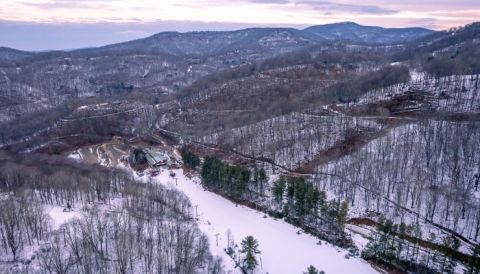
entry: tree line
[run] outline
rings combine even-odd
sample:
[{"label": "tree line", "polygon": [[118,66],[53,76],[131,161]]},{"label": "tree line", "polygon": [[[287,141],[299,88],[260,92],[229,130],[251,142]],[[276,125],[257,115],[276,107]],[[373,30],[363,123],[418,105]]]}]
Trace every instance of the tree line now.
[{"label": "tree line", "polygon": [[408,225],[404,223],[396,224],[391,220],[381,217],[377,223],[376,231],[372,234],[369,242],[361,255],[366,259],[376,261],[386,265],[392,266],[403,271],[412,271],[416,273],[454,273],[456,267],[460,261],[465,265],[464,273],[468,274],[479,273],[480,269],[480,245],[477,245],[472,248],[472,255],[467,256],[459,252],[460,243],[459,239],[452,235],[445,236],[442,241],[442,244],[432,244],[436,236],[433,232],[429,236],[430,242],[421,240],[422,232],[419,227]]},{"label": "tree line", "polygon": [[271,190],[273,203],[273,207],[278,217],[283,217],[288,221],[306,229],[329,241],[340,245],[349,246],[349,241],[344,231],[348,216],[348,204],[346,201],[334,200],[328,200],[325,192],[320,190],[302,177],[286,177],[282,176],[274,182]]},{"label": "tree line", "polygon": [[270,186],[267,175],[263,169],[255,167],[251,170],[247,167],[227,164],[215,157],[207,156],[204,160],[200,174],[203,185],[208,189],[218,191],[239,201],[243,201],[276,217],[283,218],[287,221],[329,241],[345,246],[352,246],[351,241],[343,231],[348,217],[348,203],[344,201],[327,199],[325,192],[321,191],[310,182],[306,181],[303,177],[286,177],[282,176]]}]

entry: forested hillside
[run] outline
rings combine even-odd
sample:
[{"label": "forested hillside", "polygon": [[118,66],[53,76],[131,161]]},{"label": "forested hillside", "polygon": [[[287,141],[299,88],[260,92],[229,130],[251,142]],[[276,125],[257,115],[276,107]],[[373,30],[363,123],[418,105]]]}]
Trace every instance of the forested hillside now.
[{"label": "forested hillside", "polygon": [[[479,22],[439,33],[423,29],[388,29],[345,23],[300,29],[257,28],[228,32],[161,33],[142,39],[98,48],[32,53],[0,48],[0,231],[0,273],[262,273],[283,268],[296,272],[324,265],[329,274],[358,268],[361,273],[373,273],[377,270],[405,273],[478,273],[480,258],[480,81]],[[310,255],[297,259],[292,249],[283,253],[293,261],[276,264],[277,251],[273,235],[287,236],[290,245],[307,249]],[[334,245],[343,251],[331,258],[343,267],[336,270],[325,258],[314,259]],[[259,230],[242,227],[230,227],[258,217]],[[272,226],[278,234],[268,235]]]}]

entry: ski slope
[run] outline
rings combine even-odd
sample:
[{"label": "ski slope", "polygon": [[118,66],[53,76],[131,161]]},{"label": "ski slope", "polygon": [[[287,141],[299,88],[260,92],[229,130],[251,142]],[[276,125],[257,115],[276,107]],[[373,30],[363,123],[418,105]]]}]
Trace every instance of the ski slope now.
[{"label": "ski slope", "polygon": [[281,220],[275,220],[269,217],[265,218],[264,214],[243,206],[237,205],[226,199],[204,189],[198,182],[198,178],[191,179],[186,177],[181,169],[173,170],[175,178],[170,177],[169,170],[162,169],[160,173],[151,179],[163,184],[178,188],[189,197],[194,208],[193,215],[197,210],[199,221],[199,227],[209,236],[212,252],[216,255],[221,256],[229,273],[241,273],[239,269],[235,269],[232,260],[225,254],[224,249],[227,245],[227,231],[230,230],[236,244],[240,245],[241,240],[248,235],[254,236],[259,242],[260,255],[259,266],[256,273],[283,274],[300,274],[305,272],[309,265],[314,265],[317,269],[322,270],[329,274],[350,274],[379,273],[365,261],[359,258],[345,259],[346,251],[323,242],[318,246],[318,239],[304,233],[298,234],[299,229]]}]

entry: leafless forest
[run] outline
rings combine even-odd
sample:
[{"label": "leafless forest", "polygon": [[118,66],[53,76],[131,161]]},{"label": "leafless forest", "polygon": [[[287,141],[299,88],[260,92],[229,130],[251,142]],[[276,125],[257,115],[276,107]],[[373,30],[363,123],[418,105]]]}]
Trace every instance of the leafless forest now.
[{"label": "leafless forest", "polygon": [[[170,152],[175,166],[184,168],[192,178],[198,178],[206,190],[289,223],[318,238],[349,250],[349,256],[360,257],[383,269],[415,273],[480,273],[480,250],[480,23],[473,24],[443,32],[414,33],[405,42],[395,41],[387,31],[366,42],[327,36],[322,29],[250,29],[232,32],[161,33],[148,38],[99,48],[26,54],[0,47],[0,236],[0,273],[225,273],[224,262],[210,251],[209,239],[199,228],[191,202],[183,192],[138,177],[157,171],[135,154],[144,147],[155,147]],[[74,217],[58,226],[52,215],[58,210]],[[103,159],[101,153],[122,155],[112,161]],[[71,155],[98,155],[76,161]],[[104,144],[122,150],[104,152]]]}]

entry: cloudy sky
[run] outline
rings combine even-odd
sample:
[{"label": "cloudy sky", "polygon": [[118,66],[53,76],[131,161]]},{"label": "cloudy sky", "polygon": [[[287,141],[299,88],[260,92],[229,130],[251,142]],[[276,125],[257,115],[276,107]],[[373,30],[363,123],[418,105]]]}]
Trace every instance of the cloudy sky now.
[{"label": "cloudy sky", "polygon": [[144,37],[162,31],[225,30],[230,30],[248,27],[258,27],[276,26],[302,28],[309,25],[348,21],[353,21],[361,24],[394,27],[419,26],[434,29],[445,29],[466,24],[480,19],[480,0],[354,0],[237,0],[0,0],[0,46],[4,46],[27,50],[68,49],[96,46]]}]

